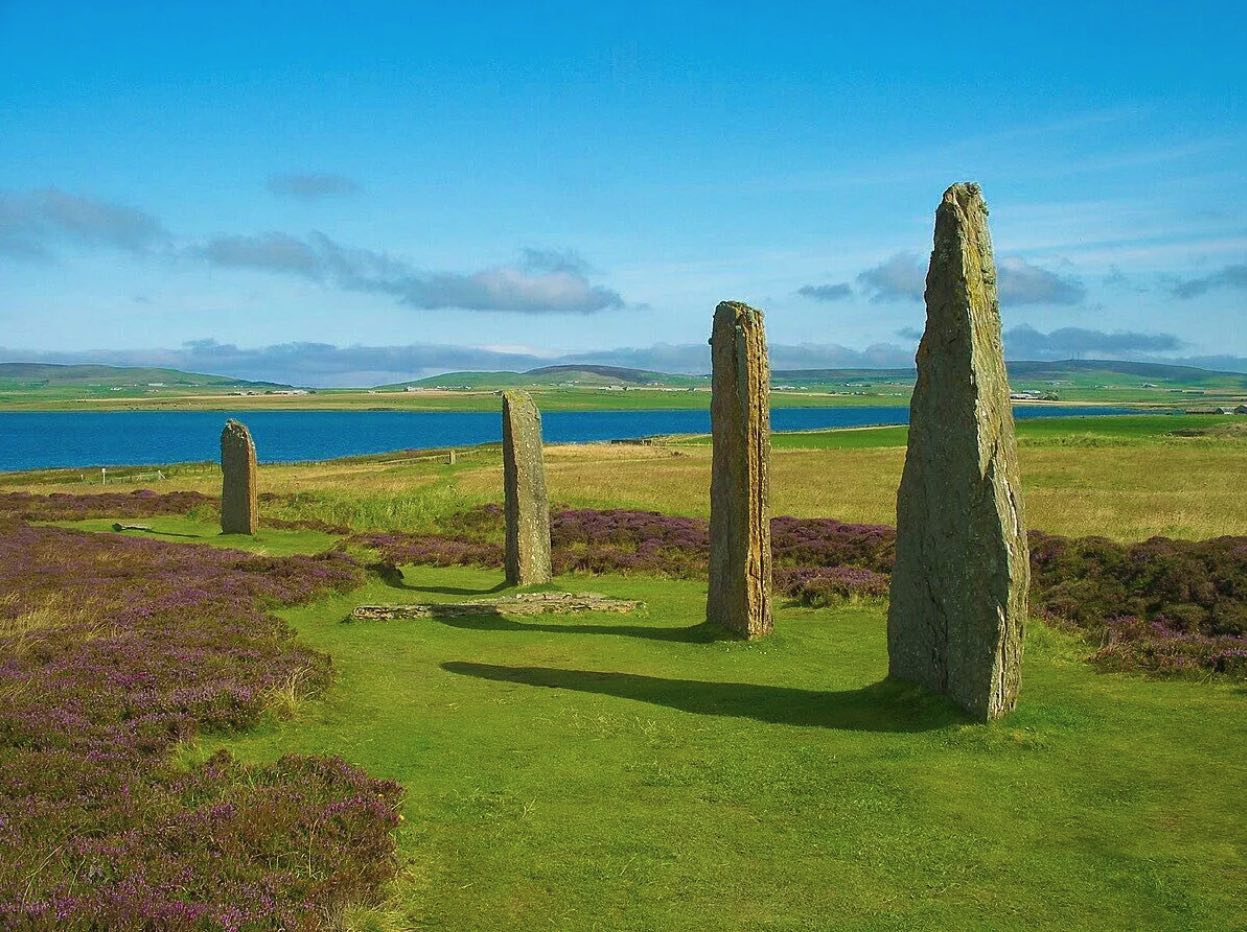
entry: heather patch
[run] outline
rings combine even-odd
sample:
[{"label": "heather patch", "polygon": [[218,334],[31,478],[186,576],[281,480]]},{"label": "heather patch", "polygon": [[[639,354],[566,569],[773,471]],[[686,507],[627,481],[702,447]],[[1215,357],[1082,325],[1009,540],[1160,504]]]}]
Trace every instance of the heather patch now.
[{"label": "heather patch", "polygon": [[315,927],[345,903],[369,897],[391,872],[397,788],[335,760],[286,758],[270,766],[246,767],[221,755],[185,774],[168,762],[175,743],[206,729],[237,729],[254,723],[277,694],[318,689],[329,678],[329,657],[297,646],[285,624],[264,610],[359,585],[361,569],[343,553],[283,558],[9,523],[0,527],[0,857],[0,925],[52,927]]},{"label": "heather patch", "polygon": [[490,542],[466,540],[439,535],[410,535],[394,532],[374,532],[355,535],[350,539],[351,543],[372,548],[382,553],[386,561],[392,564],[420,564],[441,566],[464,565],[476,565],[501,568],[503,561],[503,545]]},{"label": "heather patch", "polygon": [[[681,578],[698,578],[706,574],[709,555],[708,525],[704,519],[666,515],[656,512],[620,509],[570,509],[555,511],[551,517],[552,556],[555,572],[639,573]],[[849,565],[885,574],[892,566],[895,532],[886,526],[847,524],[830,519],[801,519],[782,517],[772,520],[772,545],[778,590],[792,596],[817,573],[785,574],[783,570],[817,570]],[[491,504],[454,517],[441,534],[366,533],[352,537],[352,542],[375,548],[393,563],[502,566],[503,519],[501,509]]]},{"label": "heather patch", "polygon": [[1137,544],[1123,544],[1096,537],[1070,539],[1034,532],[1030,535],[1032,571],[1032,611],[1080,628],[1102,645],[1092,659],[1105,669],[1142,669],[1159,673],[1213,672],[1241,676],[1247,672],[1247,537],[1222,537],[1204,541],[1181,541],[1158,537]]},{"label": "heather patch", "polygon": [[68,521],[102,517],[150,517],[160,515],[184,515],[197,508],[206,507],[216,509],[219,505],[218,499],[194,491],[180,491],[160,493],[144,489],[126,493],[108,492],[85,494],[53,493],[46,495],[23,492],[0,493],[0,516],[13,517],[28,521]]},{"label": "heather patch", "polygon": [[[1038,615],[1080,629],[1098,648],[1093,660],[1104,669],[1141,669],[1157,673],[1210,672],[1244,676],[1243,650],[1247,650],[1247,538],[1228,537],[1192,542],[1157,538],[1137,544],[1122,544],[1102,538],[1064,538],[1032,531],[1032,610]],[[709,550],[708,527],[704,520],[645,511],[577,509],[555,511],[550,519],[555,572],[648,574],[697,579],[706,574]],[[895,550],[895,529],[884,525],[850,524],[828,519],[773,518],[772,543],[775,591],[808,607],[886,598]],[[490,505],[455,517],[442,535],[357,534],[352,541],[378,550],[393,564],[502,566],[502,510]]]},{"label": "heather patch", "polygon": [[781,568],[774,572],[774,583],[776,590],[787,594],[803,605],[811,607],[821,607],[845,602],[870,601],[884,601],[888,595],[890,580],[888,575],[857,566],[841,565],[829,567],[813,567]]}]

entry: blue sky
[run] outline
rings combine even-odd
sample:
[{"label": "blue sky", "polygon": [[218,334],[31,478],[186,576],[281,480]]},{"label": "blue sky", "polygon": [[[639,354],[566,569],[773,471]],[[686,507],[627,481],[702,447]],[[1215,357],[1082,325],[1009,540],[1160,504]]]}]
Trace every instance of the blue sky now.
[{"label": "blue sky", "polygon": [[776,367],[907,363],[923,321],[921,283],[938,196],[954,180],[979,180],[991,205],[1009,356],[1181,359],[1247,370],[1247,215],[1246,13],[1242,4],[1042,4],[910,4],[890,10],[859,4],[471,4],[0,3],[0,358],[166,364],[312,384],[366,384],[454,368],[514,368],[570,358],[688,370],[707,369],[706,339],[715,302],[740,298],[765,309]]}]

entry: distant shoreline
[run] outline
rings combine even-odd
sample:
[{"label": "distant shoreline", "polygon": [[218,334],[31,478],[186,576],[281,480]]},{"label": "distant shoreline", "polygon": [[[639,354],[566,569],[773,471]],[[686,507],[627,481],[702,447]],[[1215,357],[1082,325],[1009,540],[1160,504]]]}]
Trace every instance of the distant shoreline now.
[{"label": "distant shoreline", "polygon": [[[49,401],[0,399],[0,412],[15,413],[185,411],[227,412],[248,411],[371,411],[449,413],[497,410],[500,402],[495,392],[454,392],[375,395],[362,392],[337,392],[298,396],[236,396],[202,395],[144,399],[83,398]],[[570,396],[567,392],[530,390],[542,411],[570,411],[709,410],[709,394],[635,391],[624,393],[585,393],[583,397]],[[772,409],[809,408],[908,407],[909,396],[844,395],[816,392],[771,392]],[[1184,407],[1159,401],[1115,400],[1027,400],[1013,403],[1049,407],[1132,407],[1143,411]]]}]

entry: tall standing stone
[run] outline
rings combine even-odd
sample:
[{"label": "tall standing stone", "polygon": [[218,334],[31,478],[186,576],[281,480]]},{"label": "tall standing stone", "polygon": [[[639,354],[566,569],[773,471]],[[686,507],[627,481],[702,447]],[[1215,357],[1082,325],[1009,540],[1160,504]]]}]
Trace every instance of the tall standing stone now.
[{"label": "tall standing stone", "polygon": [[977,184],[963,183],[948,188],[936,213],[934,244],[926,284],[927,325],[917,353],[917,383],[912,397],[907,455],[898,495],[896,556],[888,618],[890,674],[946,694],[981,721],[993,720],[1015,708],[1019,685],[1029,577],[1029,559],[1009,389],[1003,357],[996,274],[984,200]]},{"label": "tall standing stone", "polygon": [[716,308],[711,338],[712,372],[712,461],[709,584],[706,619],[749,638],[763,637],[773,629],[770,605],[771,565],[769,497],[769,368],[762,312],[738,302],[722,302]]},{"label": "tall standing stone", "polygon": [[549,506],[545,482],[540,413],[529,394],[522,391],[508,391],[503,394],[503,453],[506,531],[505,565],[507,582],[512,585],[528,585],[550,582],[551,576]]},{"label": "tall standing stone", "polygon": [[237,420],[230,419],[226,423],[221,435],[221,465],[223,476],[221,507],[221,527],[223,533],[254,534],[258,528],[257,482],[257,462],[255,446],[247,427]]}]

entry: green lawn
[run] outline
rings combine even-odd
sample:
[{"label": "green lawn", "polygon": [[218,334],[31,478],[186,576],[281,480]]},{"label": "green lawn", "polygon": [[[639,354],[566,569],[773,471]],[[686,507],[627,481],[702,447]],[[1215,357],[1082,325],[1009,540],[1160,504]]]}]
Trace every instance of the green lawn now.
[{"label": "green lawn", "polygon": [[214,546],[248,550],[267,555],[280,556],[317,553],[332,547],[340,538],[319,532],[262,528],[254,536],[221,533],[217,527],[189,517],[171,516],[156,516],[148,518],[100,519],[46,522],[53,525],[91,531],[111,531],[116,520],[126,524],[150,526],[151,531],[124,531],[123,536],[140,537],[174,543],[204,544]]},{"label": "green lawn", "polygon": [[1029,633],[1021,708],[1002,724],[968,725],[944,701],[882,682],[887,664],[882,610],[874,605],[821,611],[780,607],[775,635],[755,644],[712,640],[701,627],[705,584],[644,578],[563,578],[560,586],[645,599],[644,615],[342,623],[359,601],[456,600],[494,590],[501,575],[484,569],[408,567],[402,590],[373,581],[366,589],[284,613],[305,642],[332,655],[339,678],[325,697],[303,702],[294,719],[187,750],[194,757],[224,745],[246,760],[269,760],[288,752],[337,754],[407,788],[400,847],[405,867],[389,913],[372,915],[373,927],[458,929],[1241,928],[1247,921],[1247,822],[1241,799],[1247,780],[1247,718],[1242,687],[1097,674],[1081,660],[1085,647],[1038,624]]}]

